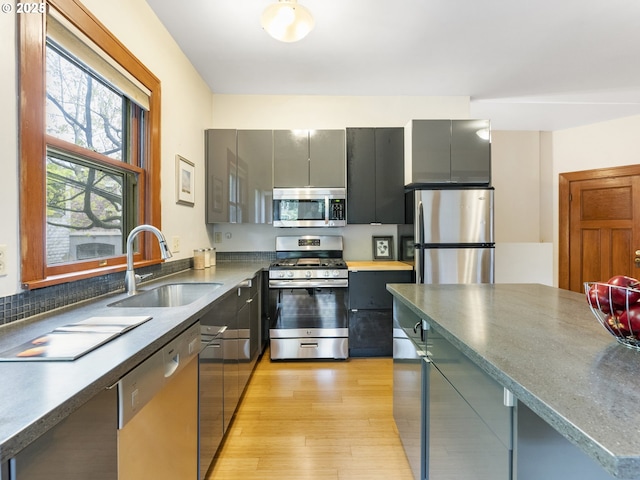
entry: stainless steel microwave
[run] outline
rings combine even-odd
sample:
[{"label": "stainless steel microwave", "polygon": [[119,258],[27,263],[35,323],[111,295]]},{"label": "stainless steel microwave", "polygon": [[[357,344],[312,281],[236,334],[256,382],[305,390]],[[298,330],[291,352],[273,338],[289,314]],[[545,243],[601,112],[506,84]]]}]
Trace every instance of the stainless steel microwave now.
[{"label": "stainless steel microwave", "polygon": [[306,188],[273,188],[273,226],[278,227],[340,227],[346,225],[346,188],[321,188],[310,187]]}]

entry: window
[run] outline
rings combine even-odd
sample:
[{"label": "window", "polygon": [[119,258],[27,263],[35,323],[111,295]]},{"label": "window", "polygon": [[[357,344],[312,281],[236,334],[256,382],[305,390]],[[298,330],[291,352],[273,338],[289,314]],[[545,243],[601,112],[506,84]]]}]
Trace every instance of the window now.
[{"label": "window", "polygon": [[[20,15],[21,157],[21,220],[22,282],[29,289],[125,269],[126,234],[137,224],[148,223],[159,227],[160,208],[159,197],[159,81],[134,57],[76,0],[52,0],[47,15]],[[134,257],[138,265],[160,262],[159,251],[150,238],[147,243],[139,243]]]}]

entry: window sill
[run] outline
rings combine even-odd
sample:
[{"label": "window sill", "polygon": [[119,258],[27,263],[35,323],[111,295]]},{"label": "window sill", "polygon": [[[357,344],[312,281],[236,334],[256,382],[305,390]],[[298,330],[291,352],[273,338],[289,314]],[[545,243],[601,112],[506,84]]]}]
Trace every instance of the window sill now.
[{"label": "window sill", "polygon": [[[93,269],[51,276],[40,280],[31,281],[22,283],[22,288],[26,290],[33,290],[57,285],[114,273],[121,272],[126,270],[126,264],[114,265]],[[139,268],[162,263],[164,261],[160,259],[135,262],[133,267]]]}]

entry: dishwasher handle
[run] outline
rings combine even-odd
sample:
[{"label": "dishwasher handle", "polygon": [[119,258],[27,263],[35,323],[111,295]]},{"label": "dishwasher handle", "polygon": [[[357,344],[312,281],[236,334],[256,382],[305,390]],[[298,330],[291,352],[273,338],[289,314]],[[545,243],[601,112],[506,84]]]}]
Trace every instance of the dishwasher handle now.
[{"label": "dishwasher handle", "polygon": [[[164,378],[168,378],[172,376],[178,369],[180,365],[180,353],[175,351],[175,354],[171,356],[165,361],[164,366]],[[169,352],[172,353],[174,352]]]}]

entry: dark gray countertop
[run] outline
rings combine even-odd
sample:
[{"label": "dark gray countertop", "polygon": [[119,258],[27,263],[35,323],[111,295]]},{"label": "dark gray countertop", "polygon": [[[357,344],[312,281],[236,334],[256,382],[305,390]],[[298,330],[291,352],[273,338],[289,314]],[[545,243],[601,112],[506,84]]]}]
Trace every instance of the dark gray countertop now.
[{"label": "dark gray countertop", "polygon": [[153,318],[74,361],[18,362],[0,362],[0,375],[2,386],[0,393],[0,462],[4,462],[101,391],[117,382],[123,375],[194,323],[210,308],[210,304],[240,283],[266,268],[268,263],[222,263],[201,271],[189,270],[151,282],[141,284],[140,289],[144,290],[168,283],[191,282],[224,283],[220,287],[191,304],[182,307],[141,309],[107,307],[108,304],[125,297],[124,293],[112,294],[0,327],[0,351],[6,350],[50,331],[57,327],[95,316],[139,315],[143,312]]},{"label": "dark gray countertop", "polygon": [[640,353],[620,345],[597,322],[588,306],[584,295],[541,285],[524,284],[466,285],[430,285],[388,284],[388,290],[447,339],[560,433],[592,457],[615,477],[640,479]]}]

